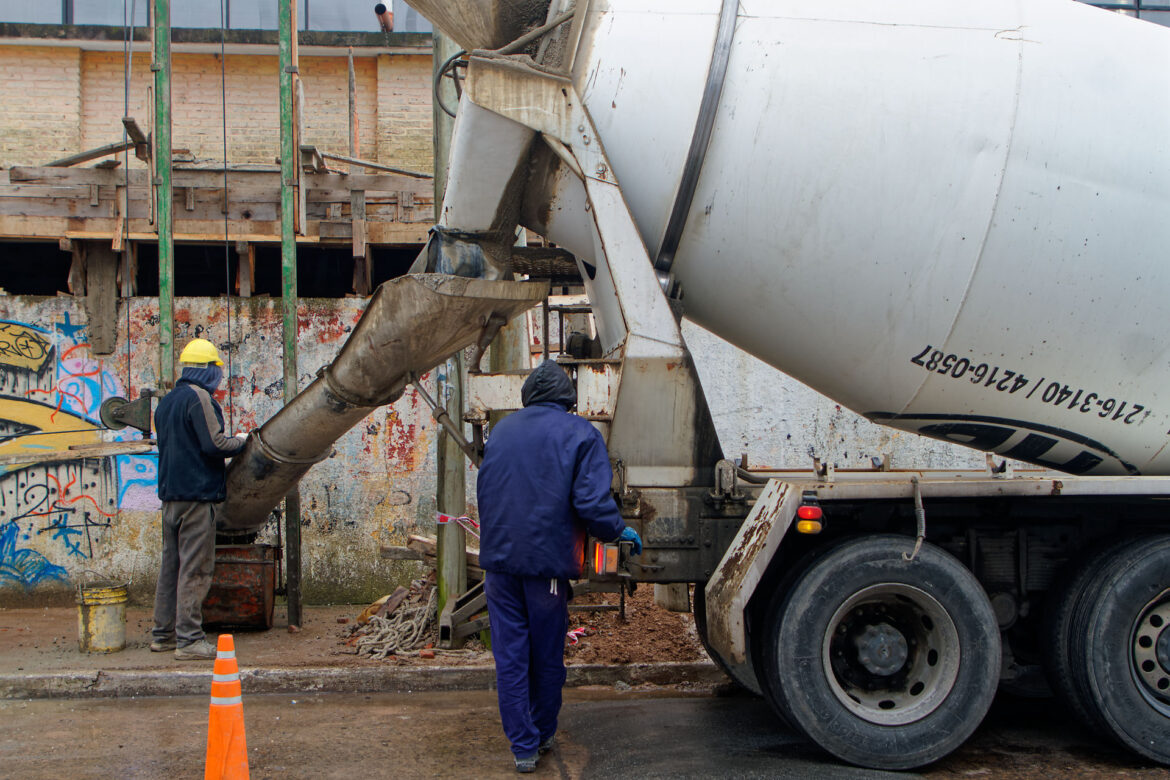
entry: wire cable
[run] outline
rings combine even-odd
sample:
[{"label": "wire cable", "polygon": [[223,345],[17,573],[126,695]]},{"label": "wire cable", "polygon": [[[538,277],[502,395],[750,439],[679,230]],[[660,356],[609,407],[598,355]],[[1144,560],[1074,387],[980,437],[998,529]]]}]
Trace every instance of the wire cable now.
[{"label": "wire cable", "polygon": [[[129,117],[129,94],[130,90],[133,58],[132,49],[136,0],[123,0],[124,28],[123,52],[124,56],[124,106],[123,117]],[[123,151],[124,165],[124,183],[123,188],[126,211],[123,215],[122,266],[124,273],[128,276],[132,269],[129,260],[133,253],[129,240],[129,229],[130,217],[129,212],[130,160],[129,149]],[[133,296],[128,294],[123,301],[126,331],[126,393],[130,395],[132,378],[131,363],[131,316],[130,312]],[[128,293],[133,290],[135,280],[123,279],[123,287]],[[128,128],[123,123],[123,144],[128,140]],[[117,209],[121,204],[115,204]]]},{"label": "wire cable", "polygon": [[234,434],[234,410],[232,380],[232,356],[231,323],[232,289],[230,269],[229,214],[228,163],[228,144],[226,114],[226,31],[227,21],[226,0],[220,0],[221,42],[221,105],[223,152],[223,205],[224,227],[224,255],[227,337],[227,366],[228,428],[229,434]]}]

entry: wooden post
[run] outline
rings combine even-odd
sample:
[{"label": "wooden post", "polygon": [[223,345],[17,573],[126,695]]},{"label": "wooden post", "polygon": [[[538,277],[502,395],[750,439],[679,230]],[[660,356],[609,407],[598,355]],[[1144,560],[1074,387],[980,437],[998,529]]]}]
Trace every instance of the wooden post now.
[{"label": "wooden post", "polygon": [[122,298],[130,298],[137,295],[138,247],[138,242],[126,242],[123,246],[119,276],[120,282],[120,293]]},{"label": "wooden post", "polygon": [[118,255],[103,242],[90,242],[86,252],[86,295],[85,302],[89,323],[90,351],[96,355],[109,355],[114,352],[116,341],[117,309],[117,285]]},{"label": "wooden post", "polygon": [[70,251],[72,255],[70,270],[67,279],[67,286],[70,293],[75,296],[86,296],[86,267],[85,246],[83,242],[66,239],[62,239],[59,245],[63,251]]},{"label": "wooden post", "polygon": [[352,190],[351,196],[352,252],[354,260],[353,292],[364,297],[370,295],[372,282],[370,259],[368,255],[365,191],[361,190]]},{"label": "wooden post", "polygon": [[[457,596],[466,590],[466,536],[463,528],[453,522],[438,526],[438,609],[441,614],[449,597]],[[437,504],[440,512],[457,516],[462,515],[466,508],[464,455],[454,440],[441,430],[438,437],[437,490]],[[446,182],[453,120],[436,103],[433,107],[435,183],[435,220],[439,219]],[[450,395],[447,401],[447,411],[451,419],[461,424],[463,413],[463,356],[460,352],[450,361],[447,379]],[[436,74],[444,61],[458,50],[458,45],[437,30],[433,34],[433,69]],[[438,87],[444,91],[443,98],[448,105],[455,105],[454,89],[447,79]]]},{"label": "wooden post", "polygon": [[[360,157],[356,91],[356,78],[352,47],[348,48],[348,97],[349,109],[348,113],[349,121],[349,157],[354,158]],[[360,169],[352,164],[349,170],[351,174],[359,173]]]},{"label": "wooden post", "polygon": [[238,260],[236,290],[237,295],[247,298],[253,295],[255,280],[255,245],[245,241],[236,241],[236,249]]},{"label": "wooden post", "polygon": [[128,214],[128,194],[126,186],[118,186],[116,189],[116,205],[117,211],[111,246],[114,252],[122,252],[123,250],[125,227]]},{"label": "wooden post", "polygon": [[[448,599],[461,595],[467,588],[466,555],[466,532],[456,523],[439,524],[437,533],[438,553],[438,613],[442,613]],[[438,484],[438,510],[452,516],[462,516],[466,510],[465,455],[454,440],[444,429],[439,432],[437,454]],[[447,389],[449,393],[446,404],[446,410],[451,419],[462,426],[463,404],[462,378],[464,366],[463,352],[458,352],[447,364]]]}]

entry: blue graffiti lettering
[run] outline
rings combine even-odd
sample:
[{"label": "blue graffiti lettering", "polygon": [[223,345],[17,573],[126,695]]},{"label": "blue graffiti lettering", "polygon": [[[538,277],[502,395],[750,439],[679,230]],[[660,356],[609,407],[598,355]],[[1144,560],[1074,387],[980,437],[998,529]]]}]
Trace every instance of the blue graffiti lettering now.
[{"label": "blue graffiti lettering", "polygon": [[47,581],[68,581],[66,569],[51,563],[40,553],[33,550],[16,548],[18,525],[14,520],[0,526],[0,587],[10,585],[19,585],[28,588]]}]

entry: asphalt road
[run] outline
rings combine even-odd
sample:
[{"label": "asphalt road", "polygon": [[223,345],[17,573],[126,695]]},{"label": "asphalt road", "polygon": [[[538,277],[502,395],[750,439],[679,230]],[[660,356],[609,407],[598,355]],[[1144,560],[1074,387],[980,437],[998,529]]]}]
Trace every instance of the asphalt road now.
[{"label": "asphalt road", "polygon": [[[498,724],[493,693],[247,695],[244,704],[252,778],[459,777],[516,777]],[[536,778],[864,778],[909,776],[875,772],[839,765],[792,733],[781,728],[762,701],[744,696],[687,696],[676,691],[615,691],[606,689],[568,691],[557,748],[542,760]],[[0,702],[0,776],[36,780],[43,778],[194,778],[202,774],[206,743],[208,701],[202,697]],[[936,778],[966,777],[1027,778],[1170,777],[1170,771],[1145,764],[1087,735],[1066,720],[1051,702],[1001,700],[983,727],[962,750],[920,774]]]}]

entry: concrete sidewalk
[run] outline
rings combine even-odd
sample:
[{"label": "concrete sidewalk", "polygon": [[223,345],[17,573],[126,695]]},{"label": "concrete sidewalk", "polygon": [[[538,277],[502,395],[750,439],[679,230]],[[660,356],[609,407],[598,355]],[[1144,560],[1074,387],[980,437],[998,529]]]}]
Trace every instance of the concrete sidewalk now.
[{"label": "concrete sidewalk", "polygon": [[[82,653],[78,647],[77,608],[50,607],[35,609],[0,609],[0,698],[72,698],[188,695],[208,692],[213,662],[176,661],[171,653],[149,652],[151,617],[148,608],[127,608],[126,649],[110,654]],[[306,607],[300,632],[289,633],[284,607],[278,607],[273,628],[267,631],[233,631],[245,693],[342,692],[394,692],[489,689],[495,684],[491,653],[471,651],[438,651],[436,658],[401,657],[396,660],[371,660],[343,652],[352,623],[362,606]],[[614,665],[570,665],[568,686],[627,684],[631,685],[717,684],[727,679],[710,661],[695,663],[653,663]]]}]

